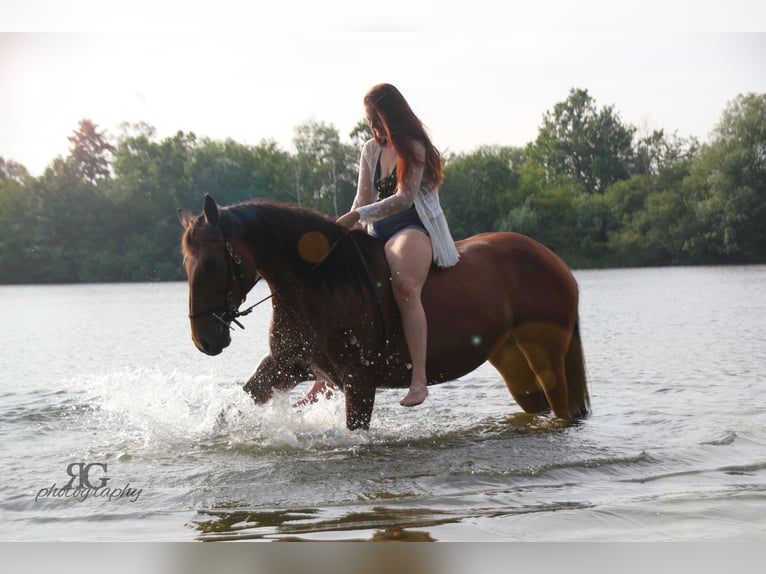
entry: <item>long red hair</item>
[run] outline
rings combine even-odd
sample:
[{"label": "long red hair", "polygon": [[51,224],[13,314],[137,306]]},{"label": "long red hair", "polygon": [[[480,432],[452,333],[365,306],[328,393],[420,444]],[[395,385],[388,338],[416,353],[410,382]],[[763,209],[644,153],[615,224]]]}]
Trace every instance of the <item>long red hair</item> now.
[{"label": "long red hair", "polygon": [[[443,179],[443,168],[441,156],[438,150],[432,143],[422,123],[412,110],[408,103],[398,89],[390,84],[382,83],[372,87],[364,97],[364,104],[371,107],[382,121],[388,140],[393,146],[398,156],[397,169],[400,180],[406,178],[413,166],[421,163],[415,154],[411,142],[420,141],[425,149],[424,180],[428,182],[434,187],[438,187]],[[382,145],[384,141],[377,141]]]}]

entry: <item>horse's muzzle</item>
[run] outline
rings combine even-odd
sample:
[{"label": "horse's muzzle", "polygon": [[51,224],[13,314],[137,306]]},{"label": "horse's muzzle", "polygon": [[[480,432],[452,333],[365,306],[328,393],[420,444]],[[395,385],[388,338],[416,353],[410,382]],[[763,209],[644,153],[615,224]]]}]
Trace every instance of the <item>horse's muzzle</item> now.
[{"label": "horse's muzzle", "polygon": [[213,330],[211,334],[193,334],[192,338],[195,345],[201,352],[211,356],[215,356],[221,353],[231,342],[230,330],[226,327],[221,326]]}]

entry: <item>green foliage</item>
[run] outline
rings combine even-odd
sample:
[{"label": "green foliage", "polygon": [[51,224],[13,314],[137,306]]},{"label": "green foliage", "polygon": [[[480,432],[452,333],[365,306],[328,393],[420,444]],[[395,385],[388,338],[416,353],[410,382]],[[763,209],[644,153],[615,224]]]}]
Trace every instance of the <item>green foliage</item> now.
[{"label": "green foliage", "polygon": [[567,100],[556,104],[553,110],[545,113],[539,133],[532,149],[532,155],[545,169],[545,176],[550,181],[564,176],[579,182],[587,193],[602,193],[614,182],[628,177],[633,157],[632,140],[635,128],[623,124],[611,105],[597,110],[595,101],[586,90],[572,89]]},{"label": "green foliage", "polygon": [[296,176],[302,183],[303,191],[300,185],[296,185],[296,198],[299,203],[326,213],[330,213],[337,217],[348,209],[355,195],[359,154],[358,149],[353,146],[341,143],[338,133],[334,126],[319,122],[309,121],[296,127],[293,143],[297,151],[296,163],[297,167]]},{"label": "green foliage", "polygon": [[101,179],[109,179],[110,175],[109,164],[109,156],[114,153],[114,148],[107,140],[104,134],[98,132],[97,127],[91,120],[84,119],[80,122],[78,130],[68,138],[71,144],[69,160],[73,169],[78,176],[89,183],[95,183]]},{"label": "green foliage", "polygon": [[693,164],[687,187],[693,199],[692,206],[695,215],[694,228],[686,247],[688,252],[698,258],[728,261],[763,261],[766,256],[766,94],[749,94],[740,96],[728,105],[714,131],[712,141],[703,147]]},{"label": "green foliage", "polygon": [[451,230],[455,238],[464,238],[479,232],[496,228],[498,216],[518,185],[518,175],[513,169],[514,164],[521,158],[521,152],[512,148],[481,147],[471,154],[459,155],[449,159],[445,168],[445,179],[440,192]]},{"label": "green foliage", "polygon": [[682,164],[689,161],[699,150],[699,145],[695,138],[682,138],[676,133],[669,135],[665,134],[664,130],[655,130],[648,136],[639,139],[635,146],[634,161],[632,173],[644,175],[656,175],[673,165]]},{"label": "green foliage", "polygon": [[[598,109],[586,90],[571,90],[569,97],[544,115],[538,138],[523,148],[481,146],[473,152],[446,157],[441,200],[456,240],[486,231],[508,230],[530,235],[555,250],[573,267],[766,262],[766,94],[741,95],[727,105],[709,143],[703,144],[658,130],[632,143],[636,128],[622,123],[612,107]],[[174,280],[182,278],[176,208],[198,209],[204,193],[211,193],[222,205],[259,197],[299,203],[334,216],[349,209],[356,191],[360,145],[370,137],[369,127],[361,120],[344,144],[334,126],[312,120],[296,127],[293,154],[266,140],[255,146],[228,140],[216,141],[181,132],[160,141],[153,127],[143,124],[125,125],[114,142],[85,119],[71,137],[70,156],[55,158],[40,177],[31,177],[25,167],[0,157],[0,281],[7,283]]]}]

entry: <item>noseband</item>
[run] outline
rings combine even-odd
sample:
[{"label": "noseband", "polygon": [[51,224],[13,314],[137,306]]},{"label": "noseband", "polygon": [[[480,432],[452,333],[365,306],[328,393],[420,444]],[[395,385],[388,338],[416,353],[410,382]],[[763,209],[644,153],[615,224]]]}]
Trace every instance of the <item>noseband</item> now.
[{"label": "noseband", "polygon": [[[242,260],[235,250],[231,242],[228,239],[225,243],[225,247],[227,254],[228,277],[227,288],[224,305],[220,307],[209,310],[194,312],[188,315],[190,319],[198,318],[204,316],[210,315],[227,328],[231,328],[232,321],[243,330],[245,328],[236,318],[245,315],[251,311],[252,307],[244,312],[240,312],[239,308],[246,299],[246,289],[244,283],[245,275],[242,266]],[[232,289],[235,282],[238,282],[243,293],[242,298],[236,305],[234,302]],[[256,275],[256,284],[260,279],[260,275]]]}]

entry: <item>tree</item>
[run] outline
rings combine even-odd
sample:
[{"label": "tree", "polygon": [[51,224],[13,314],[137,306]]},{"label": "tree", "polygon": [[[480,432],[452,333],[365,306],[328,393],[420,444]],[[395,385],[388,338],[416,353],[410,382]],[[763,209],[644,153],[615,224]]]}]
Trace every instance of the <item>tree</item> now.
[{"label": "tree", "polygon": [[513,170],[521,156],[520,150],[513,148],[484,146],[471,153],[458,155],[450,158],[445,162],[445,178],[441,189],[442,203],[453,234],[456,238],[463,238],[479,233],[493,230],[497,228],[499,216],[507,211],[505,205],[509,203],[518,184],[518,173]]},{"label": "tree", "polygon": [[711,143],[704,146],[692,166],[687,191],[694,199],[695,230],[687,245],[688,252],[697,257],[739,261],[766,261],[766,94],[751,94],[739,96],[728,104],[713,132]]},{"label": "tree", "polygon": [[587,193],[603,193],[612,182],[629,177],[632,154],[632,141],[635,128],[623,124],[611,105],[597,110],[594,99],[584,89],[572,89],[566,101],[555,104],[553,111],[546,112],[536,140],[532,148],[533,158],[544,167],[546,180],[553,181],[563,175],[581,183]]},{"label": "tree", "polygon": [[73,135],[68,137],[70,144],[70,160],[77,175],[87,182],[94,184],[100,179],[110,179],[110,156],[114,153],[115,149],[107,140],[104,134],[97,131],[97,125],[88,119],[82,119],[79,124],[79,129],[75,131]]},{"label": "tree", "polygon": [[637,141],[634,153],[634,161],[632,173],[640,175],[657,175],[663,170],[677,164],[688,162],[699,151],[699,144],[695,137],[683,138],[675,132],[670,136],[666,134],[664,130],[655,130],[649,135],[641,138]]},{"label": "tree", "polygon": [[71,160],[58,157],[46,169],[42,176],[29,182],[28,192],[33,198],[33,213],[34,223],[26,234],[28,239],[28,259],[34,263],[31,280],[35,282],[61,282],[103,280],[111,276],[109,270],[101,266],[98,261],[103,253],[112,261],[115,245],[110,242],[112,235],[112,207],[105,194],[106,182],[95,184],[82,179]]},{"label": "tree", "polygon": [[687,262],[704,263],[686,251],[687,241],[695,224],[695,218],[687,181],[697,150],[695,139],[684,140],[675,136],[668,139],[662,131],[656,131],[649,137],[639,141],[636,157],[644,164],[631,179],[616,182],[609,187],[604,196],[610,206],[608,229],[610,251],[614,253],[616,263],[624,265],[663,265]]},{"label": "tree", "polygon": [[297,152],[296,191],[299,192],[301,187],[310,191],[310,206],[326,213],[332,213],[337,217],[340,213],[340,206],[350,206],[356,187],[356,176],[358,153],[353,146],[342,144],[335,126],[310,120],[295,128],[293,143]]},{"label": "tree", "polygon": [[[14,283],[28,281],[36,270],[32,259],[33,254],[30,244],[30,239],[35,230],[35,198],[19,179],[0,175],[0,239],[0,277],[3,282]],[[4,174],[6,162],[0,172]]]},{"label": "tree", "polygon": [[22,165],[10,159],[7,160],[0,156],[0,181],[9,180],[14,180],[18,182],[22,182],[30,176],[26,168]]},{"label": "tree", "polygon": [[356,124],[350,133],[349,136],[354,146],[360,150],[366,142],[373,137],[372,131],[366,119],[362,119]]},{"label": "tree", "polygon": [[[462,155],[445,155],[445,175],[441,200],[456,239],[489,230],[508,230],[528,234],[558,252],[572,266],[699,264],[766,261],[766,94],[742,94],[728,104],[706,145],[658,130],[639,138],[631,151],[628,147],[635,130],[622,124],[612,108],[598,109],[585,90],[572,90],[568,99],[546,115],[537,139],[524,148],[482,147]],[[114,149],[93,123],[85,119],[71,139],[71,156],[55,158],[40,177],[32,177],[19,163],[0,157],[0,282],[9,283],[88,281],[123,281],[182,278],[176,207],[197,207],[204,192],[211,192],[223,205],[256,197],[299,202],[329,214],[345,210],[355,196],[360,147],[370,136],[369,127],[362,120],[349,135],[353,144],[342,143],[334,126],[310,121],[296,128],[295,153],[283,151],[271,140],[252,146],[226,140],[199,139],[192,133],[180,132],[161,140],[148,124],[125,125]]]},{"label": "tree", "polygon": [[121,262],[120,276],[126,280],[146,280],[177,277],[180,271],[176,209],[181,206],[197,204],[200,196],[193,193],[193,162],[198,145],[196,136],[192,133],[179,132],[159,142],[155,140],[153,128],[144,124],[125,126],[115,156],[113,167],[117,178],[111,188],[111,195],[115,208],[111,231],[113,237],[117,237],[121,246],[117,259]]},{"label": "tree", "polygon": [[280,150],[274,141],[264,141],[256,147],[238,143],[230,139],[223,141],[214,141],[206,138],[201,141],[194,151],[191,168],[192,178],[191,196],[183,199],[183,205],[196,205],[206,192],[212,194],[220,204],[228,204],[258,197],[267,197],[284,201],[289,201],[292,182],[291,160],[288,154]]}]

